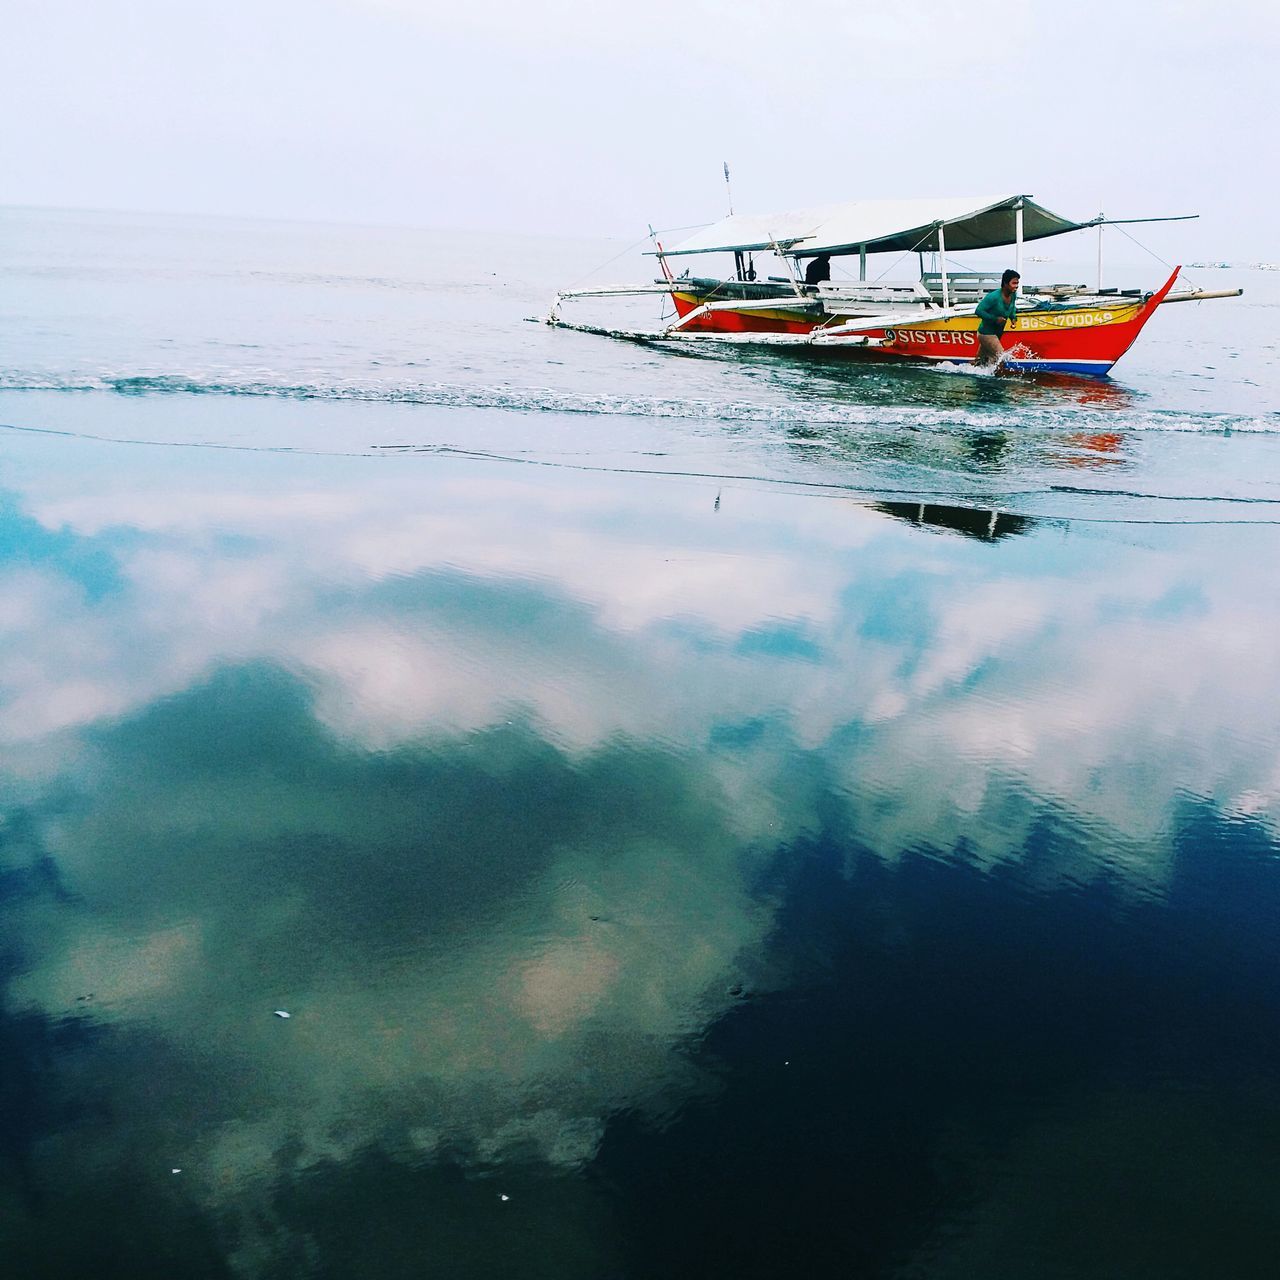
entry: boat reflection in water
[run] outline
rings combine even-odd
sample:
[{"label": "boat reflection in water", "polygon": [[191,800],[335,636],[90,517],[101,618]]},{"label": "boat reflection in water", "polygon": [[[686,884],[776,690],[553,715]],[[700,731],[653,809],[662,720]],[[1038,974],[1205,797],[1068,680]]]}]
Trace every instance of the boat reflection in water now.
[{"label": "boat reflection in water", "polygon": [[979,540],[995,541],[1028,533],[1044,522],[1036,518],[990,508],[893,501],[883,501],[868,504],[871,509],[923,528],[944,532],[951,532]]}]

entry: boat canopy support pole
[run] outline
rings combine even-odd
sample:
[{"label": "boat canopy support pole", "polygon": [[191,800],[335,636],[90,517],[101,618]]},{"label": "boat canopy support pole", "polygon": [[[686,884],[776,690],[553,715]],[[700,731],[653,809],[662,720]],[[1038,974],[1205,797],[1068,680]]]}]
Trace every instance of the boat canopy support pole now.
[{"label": "boat canopy support pole", "polygon": [[859,246],[859,280],[865,282],[866,276],[867,249],[865,243]]},{"label": "boat canopy support pole", "polygon": [[938,250],[939,268],[941,276],[943,307],[948,309],[950,305],[949,288],[945,256],[946,252],[945,245],[945,225],[940,221],[937,225],[938,239]]},{"label": "boat canopy support pole", "polygon": [[1105,216],[1101,211],[1098,217],[1097,240],[1097,257],[1096,280],[1096,288],[1101,291],[1102,285],[1102,243],[1103,223]]},{"label": "boat canopy support pole", "polygon": [[1022,270],[1024,229],[1023,224],[1023,202],[1020,200],[1015,207],[1015,261],[1014,268],[1021,277]]}]

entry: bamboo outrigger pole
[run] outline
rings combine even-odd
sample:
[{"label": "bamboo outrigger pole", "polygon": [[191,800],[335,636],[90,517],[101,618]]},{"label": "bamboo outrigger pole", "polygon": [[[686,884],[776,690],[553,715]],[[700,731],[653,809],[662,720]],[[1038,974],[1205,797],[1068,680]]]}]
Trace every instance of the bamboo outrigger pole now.
[{"label": "bamboo outrigger pole", "polygon": [[1241,296],[1244,292],[1243,287],[1229,290],[1196,290],[1185,293],[1167,295],[1161,300],[1162,304]]},{"label": "bamboo outrigger pole", "polygon": [[792,259],[783,253],[775,236],[770,231],[769,236],[771,245],[775,254],[783,264],[788,274],[793,291],[798,298],[804,298],[804,292],[798,280],[795,263]]}]

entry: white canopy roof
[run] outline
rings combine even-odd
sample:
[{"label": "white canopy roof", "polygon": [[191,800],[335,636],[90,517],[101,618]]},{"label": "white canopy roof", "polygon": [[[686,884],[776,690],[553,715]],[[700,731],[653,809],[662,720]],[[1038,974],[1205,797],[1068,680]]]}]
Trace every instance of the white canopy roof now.
[{"label": "white canopy roof", "polygon": [[669,255],[770,249],[776,244],[792,256],[807,257],[822,253],[878,252],[938,250],[938,225],[944,224],[947,252],[960,252],[1010,244],[1016,240],[1015,209],[1022,204],[1024,241],[1070,232],[1095,223],[1077,223],[1042,208],[1025,195],[892,200],[863,200],[761,215],[733,215],[704,228],[674,248],[663,251]]}]

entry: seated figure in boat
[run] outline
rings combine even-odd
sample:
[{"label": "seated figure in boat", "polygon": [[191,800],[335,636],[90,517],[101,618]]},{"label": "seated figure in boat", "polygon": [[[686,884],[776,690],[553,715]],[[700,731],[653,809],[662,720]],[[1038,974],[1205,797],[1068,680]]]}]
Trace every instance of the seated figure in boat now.
[{"label": "seated figure in boat", "polygon": [[831,254],[820,254],[807,264],[805,271],[805,285],[814,285],[831,279]]},{"label": "seated figure in boat", "polygon": [[977,305],[976,314],[979,319],[977,364],[985,366],[998,364],[1004,354],[1001,338],[1007,324],[1012,324],[1015,318],[1016,296],[1021,278],[1015,270],[1009,269],[1003,272],[1000,288],[987,293]]}]

